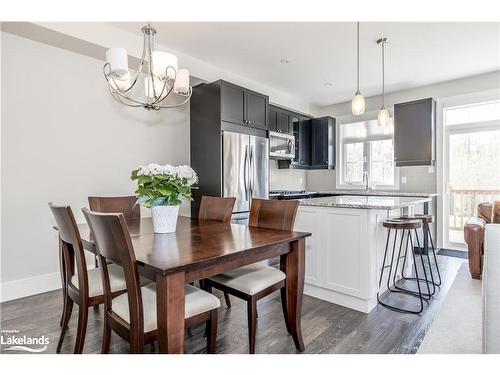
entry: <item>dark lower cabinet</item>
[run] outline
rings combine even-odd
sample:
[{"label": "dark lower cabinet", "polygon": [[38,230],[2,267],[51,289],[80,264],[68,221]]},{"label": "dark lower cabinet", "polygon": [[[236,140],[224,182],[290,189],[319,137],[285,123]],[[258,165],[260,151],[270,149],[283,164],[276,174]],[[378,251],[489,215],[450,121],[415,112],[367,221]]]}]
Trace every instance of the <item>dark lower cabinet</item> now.
[{"label": "dark lower cabinet", "polygon": [[435,161],[435,101],[431,98],[429,98],[410,102],[394,104],[394,156],[396,166],[406,166],[433,165]]}]

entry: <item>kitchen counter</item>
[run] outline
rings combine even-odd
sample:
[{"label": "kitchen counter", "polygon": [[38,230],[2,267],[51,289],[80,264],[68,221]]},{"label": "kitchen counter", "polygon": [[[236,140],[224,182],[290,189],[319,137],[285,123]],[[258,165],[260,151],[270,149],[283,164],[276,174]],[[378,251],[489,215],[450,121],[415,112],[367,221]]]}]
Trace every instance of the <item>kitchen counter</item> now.
[{"label": "kitchen counter", "polygon": [[415,192],[407,192],[393,191],[371,190],[367,191],[363,190],[334,190],[332,191],[319,191],[314,193],[319,194],[327,194],[344,195],[367,196],[379,196],[402,197],[434,197],[439,195],[435,193]]},{"label": "kitchen counter", "polygon": [[[384,255],[387,238],[387,228],[383,227],[383,220],[396,218],[406,213],[423,213],[433,198],[429,196],[397,196],[394,191],[391,196],[343,195],[298,199],[299,205],[294,230],[309,232],[313,235],[307,239],[305,252],[306,262],[304,294],[367,313],[377,306],[377,292],[383,293],[395,280],[391,277],[389,281],[386,274],[379,288],[380,269],[384,263]],[[426,247],[425,241],[417,242],[415,236],[422,236],[422,229],[411,233],[415,244]],[[413,261],[409,256],[404,265],[405,275],[409,276]]]},{"label": "kitchen counter", "polygon": [[392,210],[422,204],[431,201],[431,197],[409,197],[387,196],[361,196],[357,195],[351,196],[342,195],[340,196],[336,196],[316,198],[299,199],[299,204],[305,206],[341,208],[369,209],[384,210]]}]

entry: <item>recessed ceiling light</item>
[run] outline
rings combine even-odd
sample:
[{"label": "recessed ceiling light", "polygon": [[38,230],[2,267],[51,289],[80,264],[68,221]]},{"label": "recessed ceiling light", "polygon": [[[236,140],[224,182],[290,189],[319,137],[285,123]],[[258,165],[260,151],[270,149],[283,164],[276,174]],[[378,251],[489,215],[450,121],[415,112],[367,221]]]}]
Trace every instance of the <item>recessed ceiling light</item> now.
[{"label": "recessed ceiling light", "polygon": [[333,86],[332,82],[330,82],[328,81],[324,83],[325,86],[329,87]]},{"label": "recessed ceiling light", "polygon": [[281,60],[280,58],[280,63],[283,64],[289,64],[290,62],[291,61],[287,58],[282,58]]}]

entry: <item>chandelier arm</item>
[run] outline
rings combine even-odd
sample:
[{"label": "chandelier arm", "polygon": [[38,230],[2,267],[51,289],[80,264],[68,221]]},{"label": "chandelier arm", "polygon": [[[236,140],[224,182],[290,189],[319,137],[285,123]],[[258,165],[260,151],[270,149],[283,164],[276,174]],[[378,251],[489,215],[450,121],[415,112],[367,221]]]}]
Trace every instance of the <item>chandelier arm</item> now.
[{"label": "chandelier arm", "polygon": [[147,104],[147,103],[136,100],[128,96],[125,92],[118,90],[111,85],[108,76],[105,76],[106,79],[108,83],[108,86],[113,93],[121,97],[130,101],[141,105],[141,106]]},{"label": "chandelier arm", "polygon": [[169,105],[161,106],[163,105],[159,105],[156,107],[163,108],[173,108],[181,106],[188,102],[192,94],[192,88],[190,85],[189,89],[189,93],[187,97],[180,103]]},{"label": "chandelier arm", "polygon": [[146,35],[147,34],[143,33],[143,45],[141,59],[135,73],[133,79],[132,77],[132,82],[130,87],[125,92],[129,91],[132,87],[134,87],[137,81],[139,76],[142,71],[145,59],[146,48]]},{"label": "chandelier arm", "polygon": [[[177,71],[174,67],[170,66],[168,66],[165,71],[165,81],[160,94],[151,104],[154,105],[160,103],[168,97],[171,93],[175,85],[175,81],[177,77]],[[166,94],[163,96],[166,87],[169,79],[168,78],[168,70],[169,68],[173,69],[175,74],[173,79],[172,80],[172,85],[168,85],[169,88]]]},{"label": "chandelier arm", "polygon": [[150,34],[148,38],[148,47],[147,45],[149,60],[148,58],[149,73],[149,77],[150,75],[152,89],[154,100],[150,101],[148,99],[148,104],[152,104],[157,98],[154,81],[153,69],[152,48],[153,48],[152,44],[152,40],[154,36]]},{"label": "chandelier arm", "polygon": [[131,107],[143,107],[143,105],[139,104],[132,104],[124,102],[121,98],[117,93],[112,91],[111,87],[109,88],[111,96],[118,102],[124,105]]},{"label": "chandelier arm", "polygon": [[148,103],[147,102],[143,102],[132,98],[127,94],[126,95],[125,91],[116,90],[112,85],[109,85],[109,80],[108,82],[109,88],[112,92],[114,94],[131,102],[133,102],[138,104],[141,106],[142,106]]}]

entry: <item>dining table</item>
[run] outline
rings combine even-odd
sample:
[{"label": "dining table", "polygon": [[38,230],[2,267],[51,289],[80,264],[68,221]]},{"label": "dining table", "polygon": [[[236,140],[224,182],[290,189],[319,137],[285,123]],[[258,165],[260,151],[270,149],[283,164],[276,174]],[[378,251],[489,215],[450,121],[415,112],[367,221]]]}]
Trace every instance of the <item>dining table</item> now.
[{"label": "dining table", "polygon": [[[305,262],[305,238],[312,234],[304,232],[277,230],[232,223],[225,223],[179,216],[176,232],[164,234],[154,233],[152,218],[126,221],[131,238],[140,274],[156,283],[157,313],[157,324],[160,353],[183,353],[185,333],[185,284],[200,280],[250,264],[272,258],[280,257],[280,267],[286,275],[285,287],[286,291],[283,306],[287,329],[293,338],[297,351],[305,350],[301,330],[301,313],[304,284]],[[78,226],[84,249],[97,255],[97,250],[88,224],[79,224]]]}]

